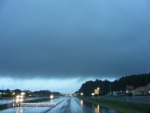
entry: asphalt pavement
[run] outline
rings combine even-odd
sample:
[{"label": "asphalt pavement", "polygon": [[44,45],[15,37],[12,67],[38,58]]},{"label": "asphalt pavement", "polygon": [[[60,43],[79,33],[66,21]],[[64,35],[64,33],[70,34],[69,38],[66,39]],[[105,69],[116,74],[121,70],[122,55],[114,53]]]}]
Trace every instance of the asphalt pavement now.
[{"label": "asphalt pavement", "polygon": [[90,103],[88,103],[75,97],[59,97],[61,98],[56,98],[52,100],[44,102],[47,103],[52,103],[57,104],[53,107],[16,107],[0,111],[0,113],[122,113],[111,109],[105,108],[98,105],[94,105]]}]

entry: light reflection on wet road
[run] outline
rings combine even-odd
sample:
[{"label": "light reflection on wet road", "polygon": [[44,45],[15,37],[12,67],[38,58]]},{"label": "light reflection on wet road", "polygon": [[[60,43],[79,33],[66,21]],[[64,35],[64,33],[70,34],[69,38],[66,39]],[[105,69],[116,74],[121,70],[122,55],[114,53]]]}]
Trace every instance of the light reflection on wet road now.
[{"label": "light reflection on wet road", "polygon": [[77,99],[79,98],[71,97],[59,97],[61,98],[56,98],[53,100],[45,102],[48,103],[52,103],[52,102],[56,104],[56,106],[54,107],[17,107],[1,111],[0,112],[1,113],[122,113],[111,109],[105,108],[98,105],[94,105],[86,102],[82,100]]}]

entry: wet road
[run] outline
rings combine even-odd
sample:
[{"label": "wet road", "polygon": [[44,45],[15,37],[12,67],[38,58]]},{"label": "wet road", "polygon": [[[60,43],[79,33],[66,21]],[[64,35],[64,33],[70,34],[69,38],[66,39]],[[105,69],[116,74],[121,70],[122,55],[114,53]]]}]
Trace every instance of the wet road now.
[{"label": "wet road", "polygon": [[80,100],[77,98],[74,97],[70,98],[65,99],[65,101],[64,101],[52,109],[47,112],[48,113],[120,113],[122,112],[118,112],[114,110],[109,109],[102,107],[98,106],[100,105],[95,105],[82,101],[84,100]]},{"label": "wet road", "polygon": [[105,108],[98,105],[94,105],[83,101],[84,100],[79,100],[78,98],[72,97],[59,97],[61,98],[56,98],[53,100],[48,101],[45,103],[54,103],[57,105],[53,107],[17,107],[1,111],[0,112],[1,113],[122,113],[111,109]]}]

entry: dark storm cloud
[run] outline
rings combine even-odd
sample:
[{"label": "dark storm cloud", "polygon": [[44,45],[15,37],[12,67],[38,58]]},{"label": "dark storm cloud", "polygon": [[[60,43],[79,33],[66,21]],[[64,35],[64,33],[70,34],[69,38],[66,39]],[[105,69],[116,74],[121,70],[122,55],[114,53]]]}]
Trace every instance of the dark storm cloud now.
[{"label": "dark storm cloud", "polygon": [[42,1],[38,0],[34,1],[6,1],[2,0],[1,3],[0,13],[1,17],[0,26],[1,32],[0,37],[0,76],[23,77],[35,77],[52,78],[86,77],[113,77],[124,75],[140,73],[144,73],[148,71],[149,56],[150,40],[150,13],[149,0],[142,1],[142,0],[111,1],[85,0],[75,0],[71,1],[67,0],[55,0],[47,1],[49,0]]}]

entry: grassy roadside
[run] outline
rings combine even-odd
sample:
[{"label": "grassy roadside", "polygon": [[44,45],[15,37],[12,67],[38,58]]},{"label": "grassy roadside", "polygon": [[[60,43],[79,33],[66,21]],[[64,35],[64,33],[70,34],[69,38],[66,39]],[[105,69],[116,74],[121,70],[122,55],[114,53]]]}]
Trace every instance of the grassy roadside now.
[{"label": "grassy roadside", "polygon": [[[51,99],[49,98],[44,98],[42,99],[30,100],[24,102],[36,103],[39,102],[49,101]],[[13,104],[12,103],[10,104],[6,104],[0,105],[0,110],[8,109],[9,108],[13,108]]]},{"label": "grassy roadside", "polygon": [[7,105],[8,104],[2,104],[4,105],[0,105],[0,110],[3,110],[8,108]]},{"label": "grassy roadside", "polygon": [[117,100],[105,99],[99,98],[83,97],[77,97],[83,100],[94,104],[98,104],[105,107],[114,109],[121,112],[126,113],[150,113],[150,104],[146,104],[140,103],[129,102]]}]

